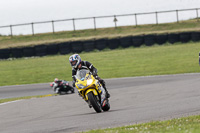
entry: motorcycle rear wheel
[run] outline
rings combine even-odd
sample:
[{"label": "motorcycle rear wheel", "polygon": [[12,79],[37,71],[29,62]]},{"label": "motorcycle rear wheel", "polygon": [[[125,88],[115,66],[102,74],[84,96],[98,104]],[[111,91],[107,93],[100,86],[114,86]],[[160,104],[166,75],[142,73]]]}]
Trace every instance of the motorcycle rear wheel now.
[{"label": "motorcycle rear wheel", "polygon": [[88,100],[89,100],[92,106],[97,113],[99,113],[103,110],[101,110],[101,106],[99,102],[92,92],[90,92],[86,95],[88,96]]},{"label": "motorcycle rear wheel", "polygon": [[108,100],[105,102],[107,102],[105,106],[103,107],[102,108],[103,111],[108,111],[110,108],[110,104]]}]

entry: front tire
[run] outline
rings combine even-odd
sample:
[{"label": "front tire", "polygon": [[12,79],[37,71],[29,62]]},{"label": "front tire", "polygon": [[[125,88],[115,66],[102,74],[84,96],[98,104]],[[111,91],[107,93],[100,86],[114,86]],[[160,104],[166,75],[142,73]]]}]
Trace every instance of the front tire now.
[{"label": "front tire", "polygon": [[87,94],[88,98],[88,99],[91,104],[96,112],[99,113],[102,111],[101,108],[101,106],[99,102],[92,92],[90,92]]}]

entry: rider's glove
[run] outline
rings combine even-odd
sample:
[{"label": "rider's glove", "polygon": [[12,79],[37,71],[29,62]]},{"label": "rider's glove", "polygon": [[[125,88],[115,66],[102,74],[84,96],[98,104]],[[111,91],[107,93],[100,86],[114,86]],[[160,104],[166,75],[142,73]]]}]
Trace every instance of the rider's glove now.
[{"label": "rider's glove", "polygon": [[94,69],[92,73],[94,77],[98,76],[97,73],[98,72],[97,69]]}]

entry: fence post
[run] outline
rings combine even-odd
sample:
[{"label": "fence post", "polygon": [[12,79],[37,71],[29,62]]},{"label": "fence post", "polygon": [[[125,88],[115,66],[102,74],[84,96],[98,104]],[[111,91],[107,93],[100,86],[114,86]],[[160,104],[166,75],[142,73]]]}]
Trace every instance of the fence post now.
[{"label": "fence post", "polygon": [[[4,27],[8,28],[8,31],[10,27],[10,35],[8,36],[14,36],[13,33],[13,27],[17,26],[28,25],[28,26],[31,25],[32,27],[32,33],[33,37],[35,35],[34,30],[34,24],[45,23],[52,23],[52,32],[55,33],[55,27],[54,22],[58,22],[58,20],[51,20],[53,21],[43,22],[39,22],[24,24],[11,25],[5,26],[1,26],[1,28]],[[179,20],[179,12],[184,11],[191,10],[195,11],[196,10],[197,23],[198,22],[200,21],[199,12],[200,8],[195,8],[193,9],[177,10],[170,10],[170,11],[171,12],[174,13],[172,12],[176,13],[175,16],[176,14],[175,22],[179,23],[180,20],[181,23],[181,19]],[[94,25],[94,30],[97,30],[96,18],[102,18],[107,17],[112,18],[113,16],[108,16],[100,17],[96,16],[98,17],[89,18],[90,19],[93,19]],[[163,13],[164,12],[155,11],[157,12],[146,13],[149,14],[153,14],[155,13],[156,24],[159,24],[159,13]],[[135,15],[135,26],[137,27],[139,24],[137,19],[137,15],[144,15],[140,13],[134,13],[136,14],[132,14],[131,16]],[[73,30],[76,31],[75,19],[76,20],[81,20],[79,17],[79,19],[72,18],[68,20],[71,21],[72,19],[73,25]],[[119,17],[123,15],[114,15],[114,21],[115,27],[116,29],[117,27],[117,21],[118,21],[116,17]],[[128,15],[124,15],[122,16],[126,16]],[[167,11],[165,12],[169,12],[169,11]],[[89,19],[87,18],[84,19]],[[65,19],[64,21],[66,21]],[[132,21],[134,21],[133,19]]]},{"label": "fence post", "polygon": [[94,21],[94,28],[96,31],[96,21],[95,17],[93,17]]},{"label": "fence post", "polygon": [[13,36],[12,25],[10,25],[10,26],[11,38]]},{"label": "fence post", "polygon": [[200,65],[200,51],[199,53],[199,67]]},{"label": "fence post", "polygon": [[31,23],[32,27],[32,34],[34,37],[34,23]]},{"label": "fence post", "polygon": [[117,21],[118,21],[116,17],[116,15],[114,15],[114,20],[113,20],[115,24],[115,28],[117,28]]},{"label": "fence post", "polygon": [[178,24],[179,22],[178,10],[176,10],[177,22]]},{"label": "fence post", "polygon": [[199,20],[198,9],[196,9],[197,17],[197,22],[199,22]]},{"label": "fence post", "polygon": [[137,14],[135,14],[135,24],[137,27]]},{"label": "fence post", "polygon": [[156,16],[156,23],[158,26],[158,12],[155,12]]},{"label": "fence post", "polygon": [[75,27],[75,19],[73,17],[72,21],[73,19],[73,24],[74,32],[76,30]]},{"label": "fence post", "polygon": [[55,33],[54,26],[54,21],[52,19],[52,25],[53,35]]}]

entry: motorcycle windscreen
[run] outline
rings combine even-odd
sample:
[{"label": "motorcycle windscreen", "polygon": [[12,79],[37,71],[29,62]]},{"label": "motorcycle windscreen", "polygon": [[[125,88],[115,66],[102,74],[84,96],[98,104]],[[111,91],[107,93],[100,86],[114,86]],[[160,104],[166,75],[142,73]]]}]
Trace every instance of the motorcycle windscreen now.
[{"label": "motorcycle windscreen", "polygon": [[76,76],[76,78],[82,81],[84,81],[86,74],[87,74],[91,71],[84,69],[80,70],[78,70]]}]

